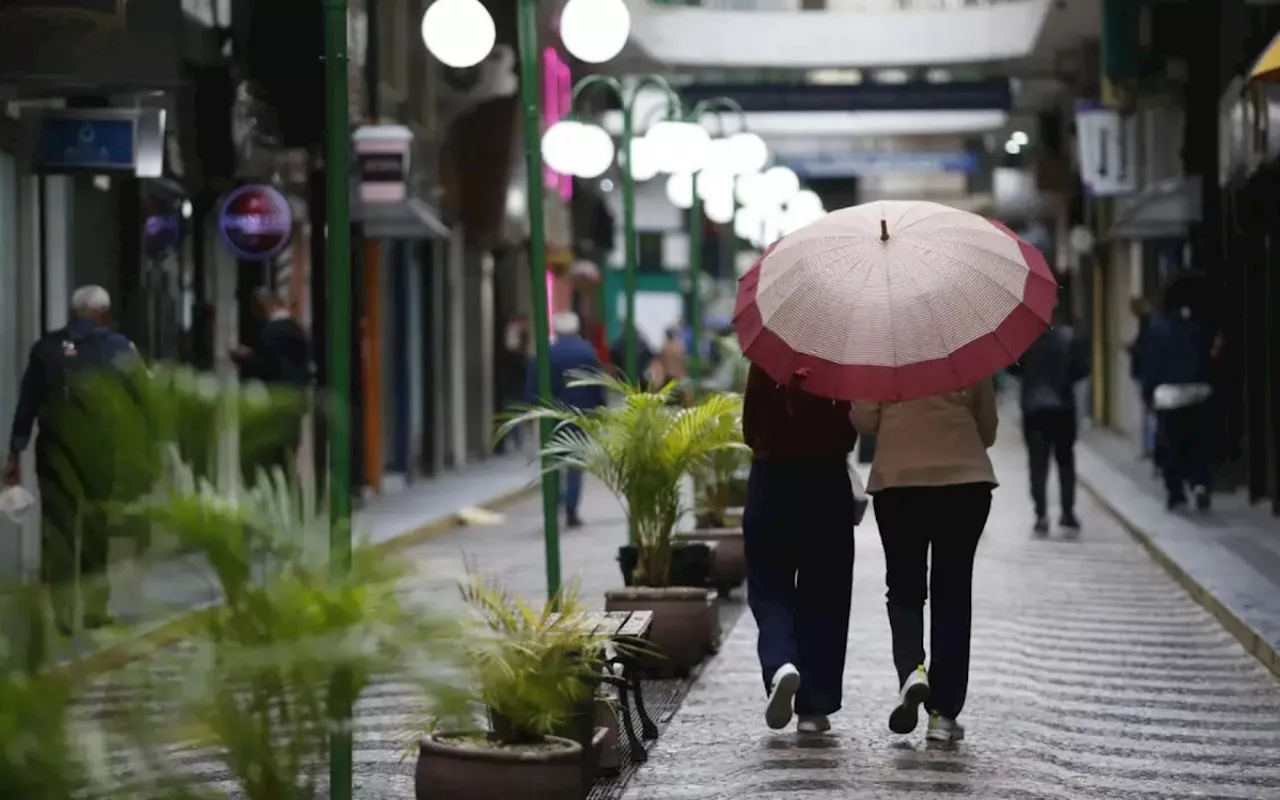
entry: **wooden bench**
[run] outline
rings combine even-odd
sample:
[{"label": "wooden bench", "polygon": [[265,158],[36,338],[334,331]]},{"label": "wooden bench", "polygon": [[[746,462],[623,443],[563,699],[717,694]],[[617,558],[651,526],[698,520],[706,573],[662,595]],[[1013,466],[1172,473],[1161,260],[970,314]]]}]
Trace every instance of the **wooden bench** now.
[{"label": "wooden bench", "polygon": [[[647,753],[643,741],[657,738],[657,726],[649,715],[644,703],[639,660],[648,647],[647,641],[654,614],[650,611],[632,611],[628,612],[590,612],[583,615],[583,622],[594,634],[608,638],[613,646],[600,655],[605,668],[599,682],[613,686],[618,692],[619,719],[629,744],[632,759],[639,763],[647,761]],[[632,710],[632,697],[636,714],[640,722],[640,730],[637,734]]]}]

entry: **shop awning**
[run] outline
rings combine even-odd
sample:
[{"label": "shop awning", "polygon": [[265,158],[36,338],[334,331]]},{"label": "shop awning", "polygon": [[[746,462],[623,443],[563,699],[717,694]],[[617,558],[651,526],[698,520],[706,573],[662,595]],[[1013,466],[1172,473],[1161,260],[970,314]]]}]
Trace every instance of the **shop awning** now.
[{"label": "shop awning", "polygon": [[1266,82],[1280,82],[1280,34],[1278,34],[1267,46],[1254,64],[1249,75],[1250,79]]},{"label": "shop awning", "polygon": [[1117,203],[1116,220],[1107,237],[1113,240],[1138,240],[1181,237],[1187,235],[1189,226],[1200,221],[1202,212],[1200,176],[1174,178],[1157,183],[1134,195],[1124,198]]},{"label": "shop awning", "polygon": [[441,220],[437,212],[426,203],[415,198],[409,198],[400,202],[383,202],[373,203],[354,199],[352,205],[353,218],[363,226],[366,236],[377,238],[410,240],[429,239],[448,239],[452,232]]}]

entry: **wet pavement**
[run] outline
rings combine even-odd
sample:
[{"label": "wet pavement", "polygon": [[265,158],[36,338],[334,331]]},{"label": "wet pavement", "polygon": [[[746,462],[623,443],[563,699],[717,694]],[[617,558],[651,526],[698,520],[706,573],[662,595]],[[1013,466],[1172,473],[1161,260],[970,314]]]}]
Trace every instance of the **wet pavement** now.
[{"label": "wet pavement", "polygon": [[965,713],[968,740],[948,750],[925,747],[922,726],[913,736],[897,737],[886,726],[897,695],[883,604],[883,558],[872,514],[859,530],[854,609],[849,641],[845,704],[830,735],[807,736],[765,729],[753,620],[744,615],[624,796],[628,800],[827,800],[910,800],[945,796],[1071,800],[1167,800],[1171,798],[1280,798],[1280,684],[1085,494],[1078,509],[1086,530],[1077,540],[1033,537],[1021,442],[1005,421],[1006,439],[993,453],[1002,482],[978,557],[971,685]]}]

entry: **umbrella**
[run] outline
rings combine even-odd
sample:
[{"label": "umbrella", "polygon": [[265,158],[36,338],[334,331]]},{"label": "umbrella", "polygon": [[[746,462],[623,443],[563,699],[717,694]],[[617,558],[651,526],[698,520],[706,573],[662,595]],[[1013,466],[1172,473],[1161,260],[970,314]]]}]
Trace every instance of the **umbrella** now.
[{"label": "umbrella", "polygon": [[1268,45],[1251,69],[1249,76],[1251,80],[1257,80],[1265,82],[1280,82],[1280,34],[1278,34]]},{"label": "umbrella", "polygon": [[798,386],[813,394],[843,400],[904,400],[964,389],[1014,362],[1049,325],[1058,288],[1042,253],[1000,223],[942,205],[925,202],[882,201],[834,211],[774,243],[740,281],[734,323],[745,356],[779,383]]}]

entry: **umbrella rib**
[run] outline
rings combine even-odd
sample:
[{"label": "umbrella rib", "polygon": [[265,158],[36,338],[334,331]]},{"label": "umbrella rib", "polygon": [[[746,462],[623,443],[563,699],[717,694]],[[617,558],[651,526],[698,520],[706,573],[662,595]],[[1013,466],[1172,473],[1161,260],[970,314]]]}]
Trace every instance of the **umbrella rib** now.
[{"label": "umbrella rib", "polygon": [[[987,282],[995,286],[1001,291],[1012,297],[1017,305],[1025,305],[1024,300],[1007,287],[1001,284],[989,275],[965,261],[958,261],[968,270],[978,275]],[[983,251],[1012,265],[1017,269],[1025,271],[1033,277],[1045,280],[1032,271],[1025,265],[1003,255],[990,251]],[[959,242],[944,239],[942,240],[932,240],[947,244],[956,244],[972,246],[965,242]]]},{"label": "umbrella rib", "polygon": [[[923,298],[930,317],[933,321],[936,337],[942,346],[942,351],[948,355],[942,359],[953,376],[955,380],[957,390],[964,388],[963,382],[950,357],[952,352],[948,343],[942,333],[942,327],[937,316],[934,311],[933,304],[928,293],[921,290],[919,296]],[[894,352],[895,365],[897,360],[896,355],[896,337],[893,337],[895,354]],[[913,280],[911,281],[919,291],[921,288],[919,283]],[[973,309],[977,317],[985,323],[985,319]],[[923,263],[917,253],[915,257],[918,262]],[[905,270],[906,274],[911,275],[911,270]],[[891,338],[892,336],[892,321],[891,323]]]}]

